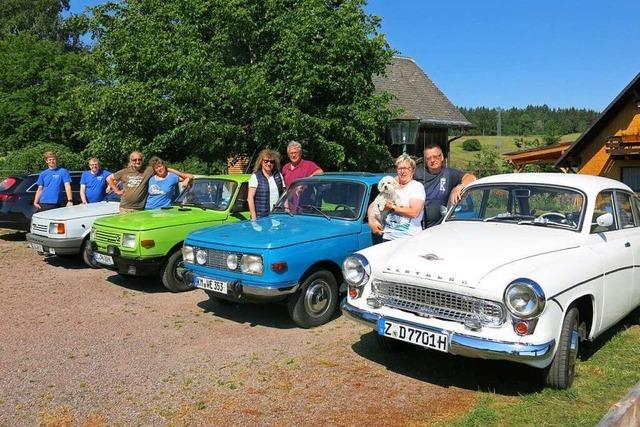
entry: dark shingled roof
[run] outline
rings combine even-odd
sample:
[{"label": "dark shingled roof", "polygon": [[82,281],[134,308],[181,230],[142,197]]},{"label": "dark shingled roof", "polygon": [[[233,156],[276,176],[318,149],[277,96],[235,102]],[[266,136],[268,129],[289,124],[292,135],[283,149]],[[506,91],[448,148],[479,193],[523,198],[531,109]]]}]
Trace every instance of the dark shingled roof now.
[{"label": "dark shingled roof", "polygon": [[398,118],[405,119],[418,119],[424,124],[439,126],[462,128],[474,127],[464,116],[447,98],[411,58],[398,56],[394,56],[386,69],[386,76],[373,76],[373,82],[378,92],[386,91],[393,95],[389,105],[393,109],[401,108],[404,110]]}]

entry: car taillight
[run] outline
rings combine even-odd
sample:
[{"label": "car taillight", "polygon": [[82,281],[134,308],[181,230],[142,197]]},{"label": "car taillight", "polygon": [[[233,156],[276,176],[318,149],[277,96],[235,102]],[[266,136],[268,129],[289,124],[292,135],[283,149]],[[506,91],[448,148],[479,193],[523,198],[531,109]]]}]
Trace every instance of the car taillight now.
[{"label": "car taillight", "polygon": [[18,179],[11,177],[7,177],[9,178],[5,178],[1,183],[0,181],[0,191],[9,189],[13,187],[16,183]]},{"label": "car taillight", "polygon": [[20,196],[15,194],[0,194],[0,201],[16,201],[20,199]]}]

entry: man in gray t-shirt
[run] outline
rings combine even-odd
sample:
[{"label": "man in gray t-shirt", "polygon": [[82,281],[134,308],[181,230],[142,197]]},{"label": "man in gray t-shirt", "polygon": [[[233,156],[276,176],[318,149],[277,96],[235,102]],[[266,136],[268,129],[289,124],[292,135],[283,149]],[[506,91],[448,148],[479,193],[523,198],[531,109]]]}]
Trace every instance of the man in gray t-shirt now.
[{"label": "man in gray t-shirt", "polygon": [[439,223],[442,219],[441,206],[447,206],[448,203],[458,203],[461,193],[465,186],[477,179],[474,175],[456,169],[443,166],[444,160],[444,156],[441,148],[435,144],[428,144],[424,150],[424,161],[422,167],[417,167],[415,172],[414,179],[424,185],[426,194],[425,209],[425,213],[423,223],[424,228],[430,227]]}]

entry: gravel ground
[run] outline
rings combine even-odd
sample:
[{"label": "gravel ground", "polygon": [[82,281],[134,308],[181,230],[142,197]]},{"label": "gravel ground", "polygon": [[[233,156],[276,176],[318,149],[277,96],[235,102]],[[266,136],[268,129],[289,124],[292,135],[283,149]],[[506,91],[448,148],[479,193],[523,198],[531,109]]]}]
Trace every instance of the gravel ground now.
[{"label": "gravel ground", "polygon": [[[157,279],[127,278],[106,270],[89,270],[78,259],[42,258],[27,246],[22,234],[0,229],[0,425],[318,425],[419,425],[441,423],[465,413],[474,405],[477,389],[489,389],[508,394],[531,391],[528,378],[517,368],[411,348],[394,355],[379,351],[372,331],[340,316],[322,327],[309,330],[298,329],[289,319],[284,305],[220,305],[209,300],[201,290],[174,295],[165,291]],[[520,384],[508,383],[520,377]]]}]

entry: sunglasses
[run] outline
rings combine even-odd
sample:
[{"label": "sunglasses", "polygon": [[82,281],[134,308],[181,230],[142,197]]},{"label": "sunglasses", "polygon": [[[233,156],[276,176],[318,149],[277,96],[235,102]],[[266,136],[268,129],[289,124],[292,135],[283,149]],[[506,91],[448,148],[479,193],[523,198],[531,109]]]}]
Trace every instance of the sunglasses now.
[{"label": "sunglasses", "polygon": [[263,160],[262,162],[265,164],[275,164],[275,160]]}]

